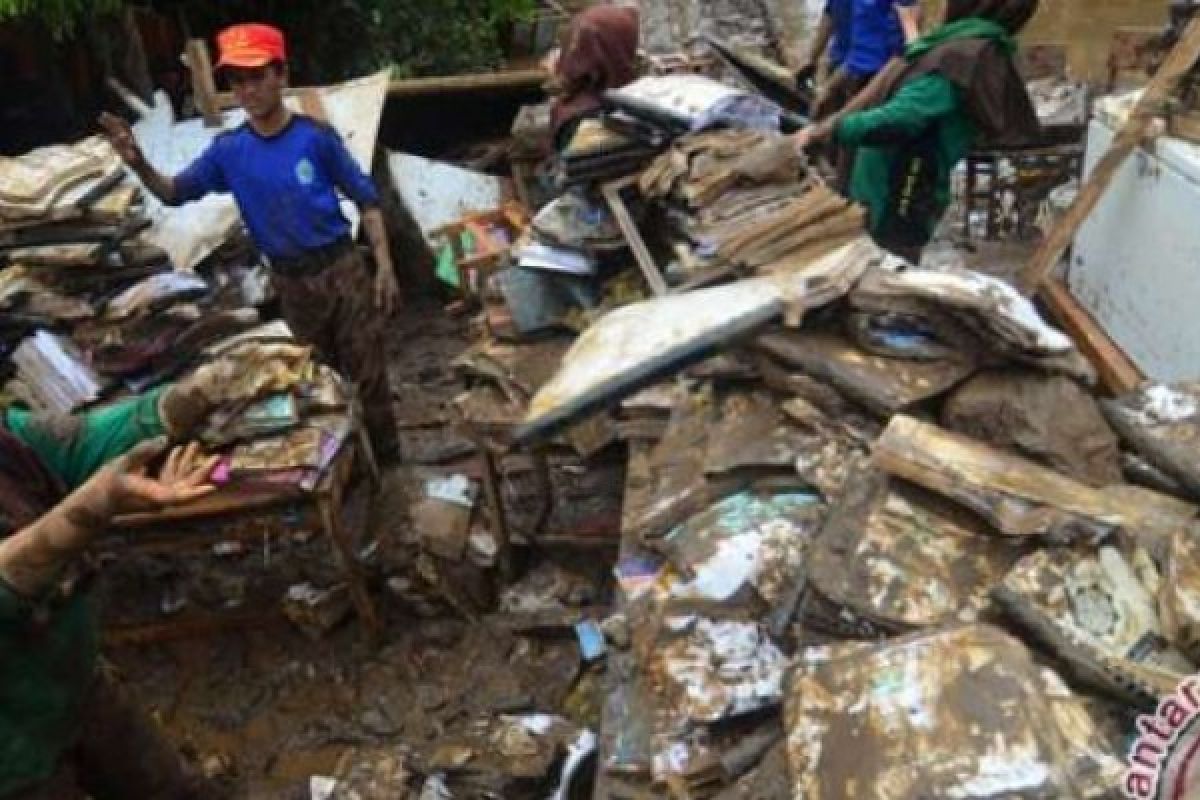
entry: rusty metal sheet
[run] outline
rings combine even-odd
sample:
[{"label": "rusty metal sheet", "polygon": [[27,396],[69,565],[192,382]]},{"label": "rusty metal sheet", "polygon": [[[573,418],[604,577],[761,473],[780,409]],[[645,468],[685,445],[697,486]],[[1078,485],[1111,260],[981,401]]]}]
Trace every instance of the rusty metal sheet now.
[{"label": "rusty metal sheet", "polygon": [[946,398],[941,421],[948,428],[1007,449],[1019,452],[1089,485],[1104,486],[1122,482],[1118,440],[1101,413],[1094,397],[1068,377],[1031,370],[1007,370],[982,372]]},{"label": "rusty metal sheet", "polygon": [[1200,498],[1200,381],[1176,384],[1149,386],[1124,397],[1102,403],[1109,420],[1125,442],[1154,466],[1165,472],[1181,484],[1193,498]]},{"label": "rusty metal sheet", "polygon": [[840,612],[872,622],[882,630],[896,633],[956,622],[975,622],[989,603],[989,594],[1027,549],[991,533],[985,522],[938,496],[871,470],[856,475],[814,542],[809,562],[810,591],[818,592]]},{"label": "rusty metal sheet", "polygon": [[974,372],[973,365],[959,361],[911,361],[875,356],[858,349],[838,334],[813,331],[772,333],[759,337],[756,345],[774,358],[817,379],[826,381],[844,394],[881,416],[887,416],[910,408],[945,392],[962,382]]},{"label": "rusty metal sheet", "polygon": [[1155,604],[1161,578],[1145,549],[1134,549],[1128,557],[1113,545],[1100,548],[1057,548],[1038,551],[1020,560],[993,595],[1004,611],[1070,667],[1078,679],[1132,702],[1153,704],[1158,697],[1167,695],[1196,668],[1168,642]]},{"label": "rusty metal sheet", "polygon": [[1028,650],[1019,642],[994,627],[976,625],[913,635],[876,645],[844,644],[807,649],[799,658],[786,691],[785,720],[794,796],[812,800],[922,800],[926,798],[1059,800],[1077,797],[1067,765],[1070,745],[1053,725],[1046,724],[1052,712],[1040,688],[1038,671]]},{"label": "rusty metal sheet", "polygon": [[1197,509],[1177,499],[1134,487],[1117,487],[1101,490],[1086,486],[1055,471],[964,436],[906,416],[896,416],[873,447],[873,463],[886,472],[946,496],[981,515],[999,532],[1013,537],[1048,536],[1060,541],[1087,539],[1097,541],[1120,528],[1146,540],[1147,546],[1157,547],[1193,518]]}]

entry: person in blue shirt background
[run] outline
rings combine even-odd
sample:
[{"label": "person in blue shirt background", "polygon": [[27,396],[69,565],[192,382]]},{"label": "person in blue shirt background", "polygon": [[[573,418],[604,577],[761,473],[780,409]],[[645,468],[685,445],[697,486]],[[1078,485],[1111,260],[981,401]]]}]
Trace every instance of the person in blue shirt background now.
[{"label": "person in blue shirt background", "polygon": [[799,77],[812,73],[813,66],[828,49],[829,77],[823,82],[812,113],[815,122],[839,110],[865,86],[893,58],[902,55],[905,46],[919,36],[919,13],[918,0],[827,0],[810,57],[801,67]]},{"label": "person in blue shirt background", "polygon": [[798,67],[797,72],[800,79],[804,80],[816,73],[822,59],[828,56],[828,65],[831,72],[842,65],[849,49],[853,14],[853,0],[826,0],[808,57]]},{"label": "person in blue shirt background", "polygon": [[[903,54],[905,46],[919,36],[919,0],[828,0],[815,45],[822,50],[826,45],[822,40],[823,31],[827,41],[832,35],[834,44],[830,48],[830,59],[833,70],[818,92],[813,108],[812,121],[817,124],[837,113],[868,85],[889,61]],[[844,191],[847,186],[854,153],[847,147],[831,144],[828,155],[838,173],[837,184]],[[814,57],[819,56],[820,50],[814,50]]]},{"label": "person in blue shirt background", "polygon": [[[399,294],[377,190],[331,125],[291,112],[282,101],[287,81],[286,48],[282,32],[268,25],[245,24],[228,28],[217,37],[220,56],[216,69],[224,74],[247,117],[246,124],[217,136],[204,153],[178,176],[165,176],[146,160],[126,121],[105,113],[100,120],[116,150],[151,192],[169,205],[180,205],[213,193],[232,193],[251,237],[270,263],[272,282],[281,301],[283,315],[297,337],[314,346],[321,357],[357,385],[368,430],[380,461],[391,462],[398,457],[398,438],[386,368],[385,321],[396,309]],[[358,205],[377,268],[373,277],[354,245],[350,224],[339,207],[339,190]]]},{"label": "person in blue shirt background", "polygon": [[852,0],[853,6],[852,37],[843,65],[846,71],[863,85],[882,69],[890,60],[903,54],[905,46],[919,36],[919,10],[917,0]]}]

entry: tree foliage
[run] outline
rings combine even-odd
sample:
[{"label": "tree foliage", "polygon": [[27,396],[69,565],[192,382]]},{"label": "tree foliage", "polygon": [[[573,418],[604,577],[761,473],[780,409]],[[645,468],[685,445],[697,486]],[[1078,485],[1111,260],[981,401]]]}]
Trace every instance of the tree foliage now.
[{"label": "tree foliage", "polygon": [[[399,75],[444,74],[497,67],[503,55],[503,33],[507,26],[529,15],[535,9],[535,0],[221,0],[141,0],[140,5],[149,5],[184,20],[194,35],[209,34],[227,25],[247,21],[273,22],[289,34],[299,79],[324,82],[338,80],[391,65]],[[118,11],[128,0],[0,0],[0,21],[23,16],[44,23],[57,36],[69,34],[93,17]]]},{"label": "tree foliage", "polygon": [[0,21],[21,17],[31,17],[41,22],[57,35],[62,35],[71,31],[88,16],[113,12],[122,6],[124,0],[0,0]]},{"label": "tree foliage", "polygon": [[505,26],[530,14],[535,6],[535,0],[228,0],[218,3],[189,0],[154,0],[155,7],[180,11],[194,31],[214,31],[230,24],[252,20],[274,23],[288,33],[292,62],[298,80],[324,83],[343,79],[391,65],[399,75],[445,74],[498,67],[503,55],[503,33]]}]

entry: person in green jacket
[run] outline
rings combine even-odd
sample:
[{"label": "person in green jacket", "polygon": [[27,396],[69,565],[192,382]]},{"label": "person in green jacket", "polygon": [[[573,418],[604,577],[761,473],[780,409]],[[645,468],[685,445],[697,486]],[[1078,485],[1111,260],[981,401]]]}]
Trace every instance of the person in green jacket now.
[{"label": "person in green jacket", "polygon": [[210,410],[216,380],[223,374],[217,366],[204,366],[184,382],[101,409],[74,415],[35,414],[12,408],[0,415],[0,797],[4,800],[132,800],[205,800],[225,796],[222,789],[188,770],[148,717],[98,671],[98,631],[83,553],[119,514],[184,503],[213,490],[207,483],[213,463],[193,445],[167,452],[168,437],[181,441]]},{"label": "person in green jacket", "polygon": [[1017,47],[1015,36],[1036,12],[1039,0],[948,0],[944,23],[907,47],[901,59],[895,59],[844,111],[794,135],[798,149],[829,139],[857,148],[848,195],[867,209],[871,234],[880,246],[916,263],[950,202],[950,175],[957,164],[982,140],[995,147],[1027,144],[1035,139],[1041,127],[1013,60]]}]

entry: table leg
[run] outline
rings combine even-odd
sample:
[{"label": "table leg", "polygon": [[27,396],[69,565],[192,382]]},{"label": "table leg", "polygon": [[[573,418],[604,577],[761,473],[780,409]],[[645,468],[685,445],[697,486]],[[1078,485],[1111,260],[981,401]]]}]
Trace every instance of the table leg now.
[{"label": "table leg", "polygon": [[366,586],[364,575],[342,521],[341,493],[333,488],[316,493],[316,503],[325,532],[341,560],[354,604],[369,643],[374,644],[378,642],[382,629],[381,623]]}]

